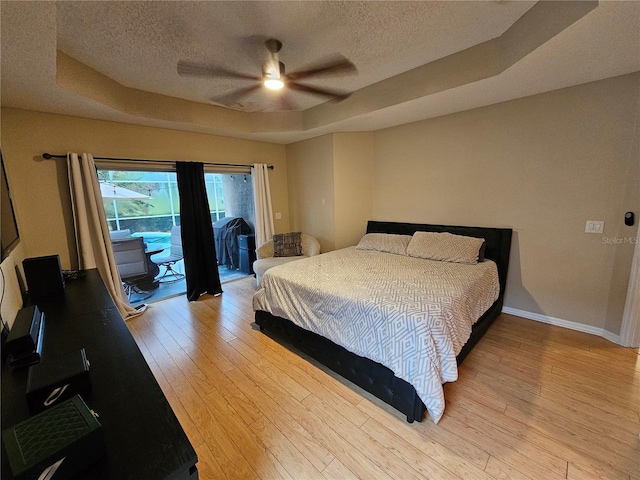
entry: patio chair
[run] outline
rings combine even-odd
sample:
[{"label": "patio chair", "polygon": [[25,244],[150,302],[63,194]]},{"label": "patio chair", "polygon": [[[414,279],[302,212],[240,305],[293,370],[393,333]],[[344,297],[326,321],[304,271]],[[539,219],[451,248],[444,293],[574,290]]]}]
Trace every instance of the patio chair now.
[{"label": "patio chair", "polygon": [[137,282],[142,280],[147,276],[148,270],[147,260],[143,238],[139,237],[134,237],[113,241],[112,245],[118,271],[125,288],[125,292],[130,300],[132,293],[139,293],[143,292],[137,287]]},{"label": "patio chair", "polygon": [[124,229],[122,230],[113,230],[109,232],[111,240],[113,241],[122,240],[131,237],[131,230],[129,229]]},{"label": "patio chair", "polygon": [[151,257],[152,261],[159,266],[165,266],[165,271],[158,281],[162,283],[167,283],[179,281],[185,276],[184,274],[176,271],[173,267],[179,261],[183,260],[183,254],[181,232],[180,226],[175,226],[171,228],[170,243],[170,248],[168,256],[159,254]]}]

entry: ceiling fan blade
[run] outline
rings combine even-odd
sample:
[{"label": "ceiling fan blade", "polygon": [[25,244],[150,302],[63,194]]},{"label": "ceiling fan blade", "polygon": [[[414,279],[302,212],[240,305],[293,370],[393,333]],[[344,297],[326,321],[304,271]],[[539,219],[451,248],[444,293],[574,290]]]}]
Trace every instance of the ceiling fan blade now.
[{"label": "ceiling fan blade", "polygon": [[215,66],[199,63],[179,60],[177,66],[177,71],[179,75],[184,76],[207,77],[228,78],[232,78],[252,80],[260,80],[260,77],[249,75]]},{"label": "ceiling fan blade", "polygon": [[235,90],[229,93],[222,96],[218,97],[211,98],[211,100],[217,103],[224,105],[232,104],[236,102],[241,98],[258,89],[263,85],[257,84],[251,86]]},{"label": "ceiling fan blade", "polygon": [[313,76],[357,73],[357,69],[353,63],[344,57],[340,56],[332,59],[320,64],[312,66],[303,70],[293,72],[286,75],[287,78],[291,80],[299,80]]},{"label": "ceiling fan blade", "polygon": [[303,85],[296,82],[287,82],[287,87],[291,89],[304,92],[323,96],[331,98],[337,100],[343,100],[349,97],[351,93],[347,93],[318,88],[306,85]]}]

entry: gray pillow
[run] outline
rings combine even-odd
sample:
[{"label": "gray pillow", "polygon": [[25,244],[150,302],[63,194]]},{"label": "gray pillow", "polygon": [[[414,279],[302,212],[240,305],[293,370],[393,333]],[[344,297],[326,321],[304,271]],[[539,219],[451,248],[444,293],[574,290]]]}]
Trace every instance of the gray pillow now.
[{"label": "gray pillow", "polygon": [[415,232],[407,248],[407,255],[414,257],[443,261],[460,263],[475,264],[478,262],[480,250],[485,239],[458,235],[445,232],[441,233],[429,232]]},{"label": "gray pillow", "polygon": [[401,255],[407,255],[407,247],[412,238],[411,236],[407,235],[388,234],[376,233],[370,233],[364,235],[356,247],[356,249],[363,250],[370,250],[391,253]]}]

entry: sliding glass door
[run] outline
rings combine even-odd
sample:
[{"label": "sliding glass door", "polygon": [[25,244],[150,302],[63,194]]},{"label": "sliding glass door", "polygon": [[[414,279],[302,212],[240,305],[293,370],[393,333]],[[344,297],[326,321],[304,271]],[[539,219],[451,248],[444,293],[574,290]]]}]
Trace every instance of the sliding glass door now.
[{"label": "sliding glass door", "polygon": [[[150,257],[150,261],[170,253],[172,227],[180,225],[180,204],[175,171],[127,170],[103,169],[99,167],[98,174],[107,221],[112,234],[143,237],[148,251],[153,253]],[[216,233],[221,234],[220,229],[231,224],[243,224],[242,234],[254,231],[254,209],[252,185],[250,174],[238,173],[205,173],[205,182],[212,224]],[[238,272],[238,262],[226,257],[218,262],[222,282],[237,278],[247,273]],[[184,263],[180,261],[172,267],[184,274]],[[171,286],[171,294],[182,293],[175,290],[181,286],[177,284]],[[158,278],[164,273],[161,266]]]}]

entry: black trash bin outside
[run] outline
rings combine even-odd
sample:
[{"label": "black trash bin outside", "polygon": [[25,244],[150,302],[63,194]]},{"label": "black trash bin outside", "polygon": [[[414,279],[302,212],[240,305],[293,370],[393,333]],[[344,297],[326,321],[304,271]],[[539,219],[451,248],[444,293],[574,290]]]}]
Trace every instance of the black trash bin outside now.
[{"label": "black trash bin outside", "polygon": [[251,235],[238,235],[239,259],[239,268],[241,272],[248,274],[253,274],[253,263],[256,259],[255,244],[255,235],[251,234]]}]

